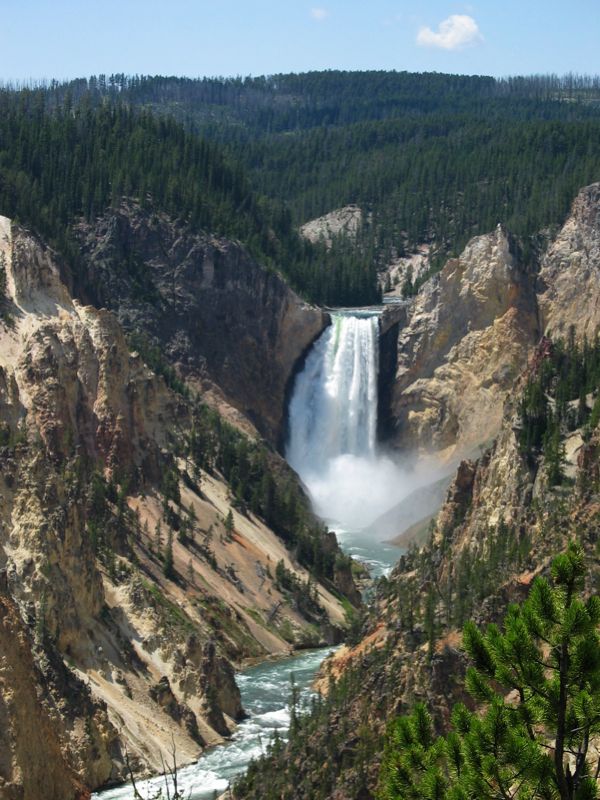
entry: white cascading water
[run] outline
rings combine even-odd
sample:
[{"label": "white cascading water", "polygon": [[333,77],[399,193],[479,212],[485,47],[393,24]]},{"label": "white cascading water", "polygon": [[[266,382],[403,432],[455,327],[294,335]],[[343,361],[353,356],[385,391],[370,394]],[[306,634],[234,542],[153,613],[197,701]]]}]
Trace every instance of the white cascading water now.
[{"label": "white cascading water", "polygon": [[304,368],[297,378],[289,410],[290,434],[286,455],[288,461],[301,476],[323,472],[333,458],[346,454],[367,457],[374,457],[376,442],[378,359],[378,320],[376,316],[361,317],[336,314],[331,324],[317,341],[307,358]]},{"label": "white cascading water", "polygon": [[296,379],[289,409],[289,437],[285,457],[302,478],[310,493],[317,513],[332,525],[355,530],[366,526],[406,495],[406,487],[396,465],[391,460],[377,453],[376,430],[377,426],[379,325],[377,315],[364,313],[346,314],[333,314],[332,323],[314,345]]}]

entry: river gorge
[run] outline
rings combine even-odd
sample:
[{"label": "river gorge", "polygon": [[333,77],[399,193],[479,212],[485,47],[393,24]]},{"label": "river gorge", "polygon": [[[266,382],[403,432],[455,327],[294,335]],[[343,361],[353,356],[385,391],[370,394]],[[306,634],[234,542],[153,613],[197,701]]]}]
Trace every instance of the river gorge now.
[{"label": "river gorge", "polygon": [[[285,456],[305,484],[317,513],[336,534],[343,550],[368,568],[371,580],[386,575],[402,551],[377,537],[377,519],[427,480],[402,468],[380,450],[377,440],[379,345],[379,308],[359,311],[333,313],[331,323],[314,344],[296,378],[289,406],[289,430]],[[323,648],[298,653],[288,658],[265,662],[242,671],[236,677],[247,719],[240,723],[229,742],[207,750],[197,762],[179,770],[179,789],[193,800],[209,800],[227,789],[231,782],[246,769],[250,761],[263,753],[275,732],[285,740],[289,726],[290,716],[288,703],[292,678],[299,691],[299,706],[307,708],[313,693],[312,685],[319,667],[333,649]],[[132,786],[126,785],[95,794],[96,800],[131,800],[134,796]],[[139,785],[143,795],[151,797],[164,785],[164,778],[157,777]]]}]

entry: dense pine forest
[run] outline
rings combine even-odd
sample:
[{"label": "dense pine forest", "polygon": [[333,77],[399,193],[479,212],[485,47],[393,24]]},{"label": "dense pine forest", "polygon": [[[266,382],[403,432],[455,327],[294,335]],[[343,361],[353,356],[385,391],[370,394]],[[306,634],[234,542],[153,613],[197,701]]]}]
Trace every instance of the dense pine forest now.
[{"label": "dense pine forest", "polygon": [[[240,239],[261,260],[283,271],[304,297],[323,304],[357,304],[377,301],[376,274],[391,258],[427,241],[434,245],[439,265],[445,255],[459,252],[469,238],[502,223],[523,240],[527,251],[532,236],[561,223],[578,188],[600,179],[600,86],[597,79],[540,77],[499,80],[487,77],[385,72],[326,72],[256,78],[198,79],[112,75],[30,88],[6,87],[0,96],[0,197],[3,213],[14,215],[68,248],[68,226],[79,214],[91,218],[126,194],[163,208],[193,226]],[[303,222],[352,202],[366,212],[356,247],[337,240],[330,250],[301,241],[296,229]]]}]

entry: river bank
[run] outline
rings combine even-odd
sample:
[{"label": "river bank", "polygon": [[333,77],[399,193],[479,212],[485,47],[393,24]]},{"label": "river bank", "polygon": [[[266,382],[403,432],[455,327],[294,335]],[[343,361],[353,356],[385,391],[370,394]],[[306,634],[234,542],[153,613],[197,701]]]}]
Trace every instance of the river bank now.
[{"label": "river bank", "polygon": [[[290,722],[289,704],[292,677],[297,690],[300,709],[306,709],[315,693],[314,682],[321,664],[336,648],[327,647],[303,651],[279,658],[270,658],[243,669],[236,675],[243,706],[249,717],[240,723],[229,741],[205,751],[198,761],[178,770],[179,790],[191,800],[213,800],[225,792],[236,777],[246,770],[251,760],[260,756],[266,749],[274,733],[286,741]],[[336,534],[344,550],[367,566],[373,580],[387,573],[402,551],[390,544],[379,542],[359,531],[350,531],[337,528]],[[134,800],[133,788],[129,783],[93,794],[93,800]],[[164,777],[159,776],[138,782],[138,788],[144,798],[153,798],[162,786],[164,795]]]}]

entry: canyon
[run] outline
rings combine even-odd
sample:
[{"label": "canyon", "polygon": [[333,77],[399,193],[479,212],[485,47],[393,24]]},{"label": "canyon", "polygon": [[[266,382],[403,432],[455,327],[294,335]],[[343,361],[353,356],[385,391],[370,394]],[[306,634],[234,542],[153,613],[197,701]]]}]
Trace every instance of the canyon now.
[{"label": "canyon", "polygon": [[[127,778],[127,761],[137,775],[158,772],[172,742],[182,763],[194,761],[206,746],[226,740],[244,714],[233,671],[241,665],[310,646],[339,643],[348,625],[347,604],[360,605],[351,562],[312,512],[308,495],[282,456],[294,408],[288,409],[293,390],[323,337],[339,335],[349,323],[300,299],[275,270],[260,266],[239,243],[191,230],[162,213],[125,200],[116,209],[74,227],[81,255],[76,269],[29,231],[4,217],[0,218],[0,260],[5,284],[0,327],[1,528],[0,533],[0,793],[9,798],[85,797],[95,788]],[[592,339],[598,331],[597,290],[600,267],[600,184],[581,190],[566,221],[537,254],[525,256],[518,241],[502,226],[473,240],[424,283],[414,299],[384,309],[366,325],[377,328],[378,365],[357,407],[371,412],[356,428],[410,470],[456,472],[425,547],[402,556],[393,572],[379,584],[358,636],[329,659],[323,671],[350,685],[347,718],[329,718],[332,740],[345,754],[330,790],[336,800],[371,794],[378,759],[361,773],[349,733],[367,714],[375,732],[391,715],[425,696],[443,728],[465,667],[458,627],[445,624],[434,644],[407,622],[407,607],[423,607],[433,580],[446,586],[466,551],[484,558],[499,531],[529,531],[531,549],[475,611],[478,621],[496,620],[509,601],[520,598],[553,556],[546,539],[550,515],[560,516],[542,469],[534,469],[519,455],[515,397],[546,335]],[[314,783],[331,781],[331,757],[319,767],[306,751],[282,770],[291,785],[302,775],[302,797],[316,797]],[[567,449],[567,467],[575,477],[595,460],[597,433],[587,442],[576,430]],[[270,477],[253,485],[254,500],[247,499],[240,472],[246,463]],[[589,497],[577,496],[573,518],[590,520],[595,512]],[[206,439],[222,454],[210,464],[197,460]],[[319,753],[324,729],[315,728],[306,746]],[[311,489],[302,458],[286,455]],[[288,514],[268,518],[264,496]],[[332,430],[325,418],[310,451]],[[561,516],[556,542],[565,540],[570,524]],[[235,472],[223,454],[244,453]],[[385,535],[403,533],[391,517]],[[51,771],[28,769],[33,764],[52,764]]]},{"label": "canyon", "polygon": [[[336,583],[354,590],[348,563],[340,559],[336,541],[312,517],[305,496],[281,458],[258,443],[254,425],[233,403],[243,401],[234,391],[225,413],[237,426],[222,430],[219,416],[167,376],[151,371],[130,344],[115,314],[78,301],[62,279],[69,276],[57,255],[29,232],[2,217],[0,235],[0,258],[5,284],[0,335],[2,458],[2,540],[0,560],[3,636],[16,643],[1,650],[2,761],[0,776],[2,797],[39,797],[44,785],[47,797],[85,796],[90,788],[126,778],[129,767],[139,774],[159,771],[173,744],[182,762],[195,759],[204,746],[224,740],[244,715],[232,665],[289,652],[292,647],[335,641],[346,622]],[[194,464],[187,437],[201,425],[204,438],[226,435],[235,452],[259,461],[271,503],[293,503],[296,531],[287,530],[283,505],[278,517],[279,535],[245,505],[215,466]],[[233,244],[224,271],[238,269],[239,295],[263,302],[274,323],[295,331],[302,304],[274,274],[243,272],[246,264]],[[281,537],[300,534],[300,525],[322,559],[320,584]],[[283,398],[288,370],[321,325],[321,312],[307,310],[305,341],[295,335],[291,355],[282,354],[279,390]],[[223,274],[213,264],[227,246],[222,243],[201,251],[194,268],[217,295]],[[278,339],[268,326],[259,343],[243,339],[246,356]],[[287,574],[293,592],[281,586],[276,568]],[[209,379],[203,363],[194,374],[198,384]],[[264,426],[277,422],[265,408]],[[299,599],[304,586],[311,586],[309,597]],[[118,286],[119,296],[126,301],[125,287]],[[36,735],[27,733],[39,719]]]}]

